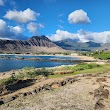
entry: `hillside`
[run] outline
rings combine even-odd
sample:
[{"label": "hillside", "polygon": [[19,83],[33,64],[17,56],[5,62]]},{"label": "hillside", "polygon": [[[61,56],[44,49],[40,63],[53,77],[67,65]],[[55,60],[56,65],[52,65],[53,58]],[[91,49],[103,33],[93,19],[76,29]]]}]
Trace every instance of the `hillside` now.
[{"label": "hillside", "polygon": [[44,52],[56,52],[63,51],[63,49],[62,49],[55,44],[46,37],[44,36],[34,36],[29,39],[25,41],[21,40],[0,40],[0,53],[29,53]]},{"label": "hillside", "polygon": [[110,47],[110,43],[104,43],[106,44],[102,43],[96,43],[91,41],[87,42],[78,42],[71,39],[67,39],[65,40],[54,42],[55,44],[63,48],[64,49],[70,50],[81,51],[88,51],[97,50],[108,49],[109,51]]}]

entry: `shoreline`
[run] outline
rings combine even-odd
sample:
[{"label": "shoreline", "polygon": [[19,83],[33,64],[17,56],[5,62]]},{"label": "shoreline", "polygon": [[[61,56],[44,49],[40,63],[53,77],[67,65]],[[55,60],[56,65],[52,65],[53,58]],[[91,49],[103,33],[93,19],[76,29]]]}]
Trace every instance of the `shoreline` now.
[{"label": "shoreline", "polygon": [[[92,60],[90,61],[96,60],[95,58],[86,56],[81,56],[75,53],[74,54],[68,55],[34,55],[30,54],[26,55],[27,56],[57,56],[70,57],[77,58],[81,60]],[[22,69],[16,69],[14,70],[15,69],[3,72],[0,72],[0,80],[1,78],[1,77],[8,76],[9,76],[14,73],[16,74]],[[66,66],[74,66],[78,64],[72,64],[74,65],[69,64],[67,65],[63,65],[52,67],[44,67],[48,69],[60,68]],[[98,60],[98,61],[94,63],[101,64],[105,64],[105,62],[101,61]],[[19,55],[17,54],[0,54],[1,55]],[[20,54],[21,56],[24,55],[25,56],[24,54]],[[34,68],[37,69],[41,69],[39,68]],[[89,63],[89,62],[88,61],[88,63]],[[42,67],[41,66],[41,68],[42,68]]]},{"label": "shoreline", "polygon": [[76,53],[68,55],[59,54],[53,55],[43,54],[45,55],[40,54],[38,55],[32,54],[0,54],[1,55],[11,55],[24,56],[56,56],[67,57],[71,57],[78,58],[82,60],[96,60],[96,59],[92,57],[79,55]]}]

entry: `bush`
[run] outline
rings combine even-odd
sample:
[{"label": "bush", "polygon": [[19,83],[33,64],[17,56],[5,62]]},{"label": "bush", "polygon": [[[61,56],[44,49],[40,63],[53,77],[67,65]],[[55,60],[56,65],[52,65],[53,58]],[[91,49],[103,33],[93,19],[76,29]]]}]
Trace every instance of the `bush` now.
[{"label": "bush", "polygon": [[38,69],[36,72],[36,74],[41,75],[47,76],[52,73],[51,72],[51,71],[48,70],[44,68],[40,68],[42,69]]},{"label": "bush", "polygon": [[5,80],[5,85],[9,85],[12,84],[18,80],[15,76],[12,75],[11,77],[7,78],[6,82]]}]

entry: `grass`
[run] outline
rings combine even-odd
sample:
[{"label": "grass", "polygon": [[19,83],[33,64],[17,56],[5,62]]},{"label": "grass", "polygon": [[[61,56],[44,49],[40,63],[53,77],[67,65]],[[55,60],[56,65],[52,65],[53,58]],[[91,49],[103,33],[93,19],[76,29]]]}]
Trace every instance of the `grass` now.
[{"label": "grass", "polygon": [[[87,69],[75,71],[74,73],[69,74],[65,74],[61,75],[62,74],[49,75],[49,78],[58,78],[68,76],[72,76],[78,74],[86,74],[93,73],[93,74],[101,72],[105,72],[105,71],[110,69],[110,64],[106,64],[108,65],[104,65],[92,68],[93,69],[89,69],[91,68]],[[64,67],[67,68],[72,68],[72,69],[76,67],[76,66],[72,67]],[[79,67],[78,66],[78,68],[79,68]]]},{"label": "grass", "polygon": [[61,74],[49,75],[48,78],[61,78],[59,77],[71,76],[75,74],[72,73],[70,74]]},{"label": "grass", "polygon": [[91,56],[98,59],[103,60],[110,60],[110,52],[100,51],[98,52],[95,51],[91,52],[85,52],[80,54],[87,56]]},{"label": "grass", "polygon": [[21,70],[18,74],[12,75],[10,77],[6,78],[0,80],[0,85],[9,85],[14,83],[20,80],[33,79],[38,79],[42,78],[43,77],[41,76],[46,77],[50,74],[51,70],[50,72],[49,70],[44,68],[38,69],[37,70],[33,67],[28,68],[30,67],[26,67],[22,69]]}]

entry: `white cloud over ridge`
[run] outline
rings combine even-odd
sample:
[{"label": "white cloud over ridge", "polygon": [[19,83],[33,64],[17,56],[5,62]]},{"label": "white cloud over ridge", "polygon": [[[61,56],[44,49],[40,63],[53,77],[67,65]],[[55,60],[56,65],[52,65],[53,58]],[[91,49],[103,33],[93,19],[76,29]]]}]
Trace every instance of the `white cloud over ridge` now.
[{"label": "white cloud over ridge", "polygon": [[4,1],[2,0],[0,0],[0,6],[4,6]]},{"label": "white cloud over ridge", "polygon": [[8,26],[6,22],[4,20],[0,19],[0,39],[20,39],[24,40],[28,38],[22,34],[23,29],[19,26],[14,26],[16,27],[12,26]]},{"label": "white cloud over ridge", "polygon": [[102,42],[103,43],[110,43],[110,31],[98,32],[89,32],[82,30],[80,30],[76,33],[71,33],[67,31],[59,30],[58,31],[57,29],[56,34],[51,35],[49,38],[53,41],[58,41],[67,39],[71,39],[76,40],[80,42],[85,42],[92,41],[98,43]]},{"label": "white cloud over ridge", "polygon": [[56,34],[54,34],[50,37],[49,38],[53,41],[58,41],[70,38],[71,39],[78,39],[77,34],[74,34],[67,31],[58,30],[57,29]]},{"label": "white cloud over ridge", "polygon": [[5,18],[10,19],[8,20],[13,20],[20,23],[26,23],[31,21],[35,21],[36,20],[36,16],[37,17],[41,14],[37,13],[29,8],[23,11],[19,11],[15,10],[11,11],[12,10],[7,11],[7,12],[4,17]]},{"label": "white cloud over ridge", "polygon": [[87,15],[87,14],[84,10],[80,9],[81,10],[76,10],[71,13],[68,15],[68,19],[69,23],[74,24],[86,24],[91,22],[88,16]]},{"label": "white cloud over ridge", "polygon": [[44,25],[40,23],[39,24],[32,22],[31,22],[27,25],[27,29],[32,33],[35,34],[39,28],[44,28]]}]

